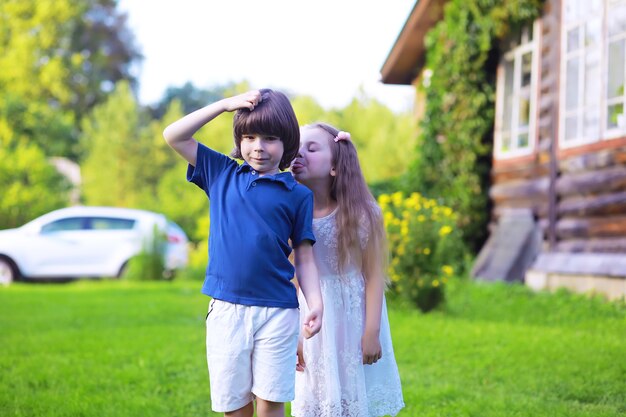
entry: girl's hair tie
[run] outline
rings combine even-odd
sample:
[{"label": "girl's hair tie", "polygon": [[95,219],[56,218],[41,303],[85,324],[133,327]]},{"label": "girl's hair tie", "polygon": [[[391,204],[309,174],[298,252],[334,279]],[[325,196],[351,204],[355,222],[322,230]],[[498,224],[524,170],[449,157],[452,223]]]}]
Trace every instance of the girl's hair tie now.
[{"label": "girl's hair tie", "polygon": [[343,140],[350,141],[351,139],[350,133],[344,131],[340,131],[334,139],[335,143],[336,142]]}]

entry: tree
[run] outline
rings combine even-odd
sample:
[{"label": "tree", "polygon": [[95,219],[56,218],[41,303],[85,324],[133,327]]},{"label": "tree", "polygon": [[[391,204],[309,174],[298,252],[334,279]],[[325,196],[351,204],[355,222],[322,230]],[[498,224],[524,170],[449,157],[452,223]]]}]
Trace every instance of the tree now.
[{"label": "tree", "polygon": [[[117,12],[115,0],[3,0],[0,4],[0,100],[0,116],[5,124],[9,126],[13,136],[37,143],[47,155],[78,156],[78,150],[76,146],[77,132],[76,126],[84,115],[107,95],[118,80],[125,79],[134,82],[131,65],[140,58],[133,41],[132,35],[126,26],[126,16]],[[19,117],[8,116],[19,111]]]},{"label": "tree", "polygon": [[349,105],[343,109],[325,110],[311,97],[297,97],[292,100],[293,105],[300,124],[304,125],[319,121],[330,123],[342,130],[349,131],[358,150],[360,163],[366,179],[370,184],[392,179],[401,176],[408,168],[410,162],[406,156],[409,150],[414,148],[416,139],[415,124],[413,116],[409,114],[396,114],[379,102],[362,93],[351,101]]},{"label": "tree", "polygon": [[307,96],[299,96],[292,99],[292,104],[300,125],[304,125],[325,120],[327,111],[321,107],[313,97]]},{"label": "tree", "polygon": [[[185,175],[187,168],[187,162],[168,146],[163,137],[162,133],[165,127],[179,118],[183,115],[180,102],[174,99],[161,120],[153,120],[140,135],[147,147],[141,161],[136,162],[142,166],[141,172],[139,201],[140,207],[163,213],[180,225],[193,240],[195,238],[194,233],[198,219],[207,216],[208,206],[206,197],[194,184],[185,182]],[[210,123],[213,128],[226,124],[217,119]],[[213,143],[220,142],[216,139],[210,138]]]},{"label": "tree", "polygon": [[354,98],[350,104],[338,113],[338,122],[342,129],[350,131],[358,151],[362,170],[368,183],[374,183],[398,177],[404,174],[409,167],[410,161],[407,155],[415,146],[416,140],[415,118],[409,113],[396,114],[384,105],[376,100],[361,94],[361,96]]},{"label": "tree", "polygon": [[[198,218],[206,214],[207,208],[206,197],[194,185],[184,182],[187,163],[170,148],[163,139],[162,133],[165,127],[182,116],[180,102],[174,101],[162,119],[149,121],[144,111],[137,103],[127,83],[121,82],[106,102],[96,107],[90,116],[86,118],[83,124],[82,142],[85,146],[86,157],[82,165],[84,199],[87,204],[141,208],[163,213],[182,226],[189,235],[194,230]],[[232,148],[231,118],[224,117],[211,121],[211,128],[197,133],[202,141],[223,152],[229,152]]]},{"label": "tree", "polygon": [[14,146],[0,146],[0,190],[2,190],[0,201],[0,229],[16,227],[45,213],[58,208],[64,207],[68,201],[69,182],[49,163],[44,154],[35,144],[20,143]]},{"label": "tree", "polygon": [[232,89],[233,85],[218,86],[208,89],[204,89],[194,86],[192,82],[187,82],[181,87],[168,87],[160,101],[155,106],[150,109],[153,119],[161,119],[164,115],[172,102],[176,100],[182,104],[182,110],[183,114],[187,114],[191,112],[221,99],[225,97],[225,92]]},{"label": "tree", "polygon": [[83,196],[87,204],[108,206],[137,207],[139,188],[142,184],[138,177],[142,162],[146,163],[146,157],[143,152],[146,147],[141,145],[139,138],[139,131],[142,121],[139,108],[127,82],[120,82],[107,101],[95,108],[91,115],[84,120],[82,127],[83,133],[81,139],[86,151],[86,158],[81,166],[83,181]]}]

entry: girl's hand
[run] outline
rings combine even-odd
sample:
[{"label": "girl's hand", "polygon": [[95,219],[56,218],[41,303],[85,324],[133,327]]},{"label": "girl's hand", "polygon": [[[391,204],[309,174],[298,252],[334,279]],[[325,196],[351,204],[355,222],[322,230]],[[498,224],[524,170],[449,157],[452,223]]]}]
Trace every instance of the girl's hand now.
[{"label": "girl's hand", "polygon": [[244,108],[248,108],[251,112],[258,104],[263,99],[259,90],[252,90],[245,93],[230,97],[222,100],[224,106],[224,110],[229,112]]},{"label": "girl's hand", "polygon": [[301,372],[303,372],[306,366],[305,363],[303,353],[303,342],[302,338],[299,338],[297,350],[297,358],[296,371]]},{"label": "girl's hand", "polygon": [[370,365],[376,363],[382,356],[382,349],[380,344],[379,337],[378,333],[370,333],[366,331],[362,338],[362,344],[363,364],[367,364]]},{"label": "girl's hand", "polygon": [[309,313],[305,319],[302,334],[307,340],[319,332],[321,328],[322,318],[322,309],[310,309]]}]

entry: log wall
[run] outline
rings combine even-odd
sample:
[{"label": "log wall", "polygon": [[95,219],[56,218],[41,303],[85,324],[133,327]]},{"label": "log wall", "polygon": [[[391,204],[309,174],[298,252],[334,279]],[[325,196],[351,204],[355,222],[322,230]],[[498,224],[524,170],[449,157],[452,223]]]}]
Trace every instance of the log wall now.
[{"label": "log wall", "polygon": [[[491,230],[504,213],[510,213],[512,209],[531,209],[544,235],[544,246],[548,247],[551,235],[555,246],[551,249],[561,252],[578,253],[626,253],[626,146],[609,149],[596,149],[568,156],[559,155],[557,150],[552,151],[552,147],[556,142],[558,120],[560,39],[560,0],[547,0],[542,18],[540,46],[540,73],[538,99],[537,147],[533,155],[515,160],[495,161],[491,174],[492,185],[489,194],[493,204]],[[550,210],[550,193],[552,189],[555,196],[552,216]],[[551,155],[556,155],[556,163],[551,173]]]}]

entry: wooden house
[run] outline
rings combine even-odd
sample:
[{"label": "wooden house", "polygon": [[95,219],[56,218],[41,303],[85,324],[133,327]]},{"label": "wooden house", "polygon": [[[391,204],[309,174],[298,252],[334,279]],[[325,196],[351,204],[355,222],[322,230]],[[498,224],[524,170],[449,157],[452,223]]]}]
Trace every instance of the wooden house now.
[{"label": "wooden house", "polygon": [[[541,17],[516,34],[501,52],[496,77],[496,109],[491,177],[489,196],[492,203],[490,237],[477,258],[473,273],[477,277],[485,279],[523,280],[534,289],[565,287],[580,291],[596,291],[617,299],[626,295],[626,93],[626,0],[545,0]],[[443,17],[446,0],[418,0],[415,5],[381,69],[382,81],[388,84],[418,84],[426,73],[424,35]]]}]

